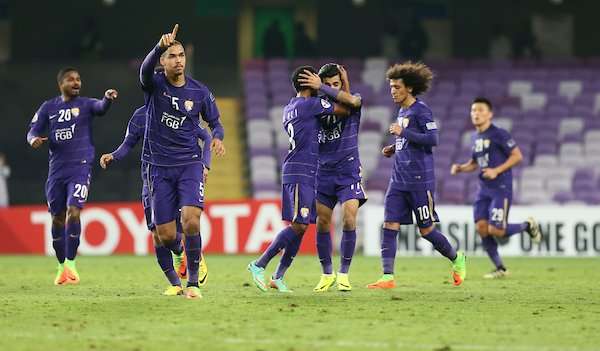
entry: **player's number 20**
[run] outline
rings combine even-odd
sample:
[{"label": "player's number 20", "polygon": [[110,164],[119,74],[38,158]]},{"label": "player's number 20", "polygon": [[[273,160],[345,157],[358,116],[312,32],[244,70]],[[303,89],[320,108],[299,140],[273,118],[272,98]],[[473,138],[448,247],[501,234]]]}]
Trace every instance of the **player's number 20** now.
[{"label": "player's number 20", "polygon": [[75,184],[75,190],[73,196],[76,197],[80,198],[85,200],[87,198],[88,194],[88,189],[87,185],[81,184]]}]

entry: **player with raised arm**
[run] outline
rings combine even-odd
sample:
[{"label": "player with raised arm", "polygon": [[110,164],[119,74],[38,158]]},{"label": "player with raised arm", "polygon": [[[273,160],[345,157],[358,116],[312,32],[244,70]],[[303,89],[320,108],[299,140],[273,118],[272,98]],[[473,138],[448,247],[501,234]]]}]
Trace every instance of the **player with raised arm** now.
[{"label": "player with raised arm", "polygon": [[378,281],[367,286],[372,289],[387,289],[395,287],[394,275],[394,264],[397,247],[397,236],[401,224],[413,224],[413,213],[414,213],[421,236],[432,244],[435,249],[452,263],[452,276],[454,285],[460,285],[466,277],[466,256],[461,252],[457,252],[444,235],[436,228],[434,223],[439,221],[434,205],[435,178],[432,148],[438,145],[438,130],[429,107],[421,100],[417,96],[428,91],[434,74],[425,64],[409,62],[397,64],[389,68],[386,75],[389,82],[393,101],[400,106],[396,123],[390,125],[389,132],[396,136],[396,143],[383,148],[382,153],[387,157],[396,156],[389,185],[385,196],[384,205],[385,215],[381,248],[383,275]]},{"label": "player with raised arm", "polygon": [[[282,219],[291,223],[284,229],[278,233],[270,245],[264,252],[259,259],[251,262],[247,268],[251,273],[254,284],[262,291],[267,291],[268,286],[284,293],[292,292],[284,282],[283,277],[298,252],[302,238],[309,224],[314,222],[315,214],[315,178],[317,169],[318,147],[318,135],[320,127],[320,117],[326,115],[348,115],[347,109],[339,105],[317,97],[317,89],[322,86],[320,79],[313,67],[307,66],[301,66],[294,71],[291,78],[292,83],[297,94],[284,108],[283,117],[283,129],[288,133],[290,145],[282,167]],[[265,282],[264,273],[266,265],[282,250],[284,251],[278,266],[270,281],[269,285]],[[302,82],[303,76],[313,78],[316,82],[313,86],[309,87]]]},{"label": "player with raised arm", "polygon": [[49,147],[49,169],[45,190],[49,211],[52,217],[52,243],[58,262],[57,274],[54,281],[54,285],[77,284],[81,280],[75,264],[75,259],[80,241],[81,230],[80,213],[88,197],[91,175],[91,169],[95,154],[92,132],[93,117],[105,115],[113,100],[117,98],[118,92],[113,89],[106,90],[102,100],[79,96],[82,84],[80,75],[76,68],[68,67],[60,70],[57,77],[58,84],[61,95],[46,101],[41,105],[31,120],[27,141],[35,149],[39,149],[47,140]]},{"label": "player with raised arm", "polygon": [[[155,252],[158,263],[171,285],[162,294],[169,296],[180,295],[183,293],[180,278],[187,278],[187,267],[183,247],[181,246],[179,252],[173,253],[162,244],[156,233],[156,227],[152,221],[152,210],[150,206],[150,202],[147,171],[148,167],[143,161],[141,167],[142,189],[141,198],[148,229],[152,234],[155,247]],[[146,107],[144,106],[137,108],[128,123],[125,136],[123,141],[113,153],[103,154],[100,158],[100,164],[103,169],[107,169],[112,162],[121,160],[131,151],[144,136],[146,117]],[[206,184],[206,179],[207,173],[210,167],[211,155],[209,146],[212,138],[206,130],[198,126],[198,139],[202,141],[203,145],[202,149],[203,153],[202,161],[204,165],[204,181]],[[199,284],[201,286],[205,284],[207,280],[208,270],[203,256],[200,263]],[[176,215],[177,235],[181,239],[182,230],[178,212]],[[173,263],[177,269],[174,268]]]},{"label": "player with raised arm", "polygon": [[[356,221],[358,208],[366,202],[367,196],[362,185],[361,166],[358,147],[358,136],[361,114],[362,100],[359,95],[353,95],[342,101],[350,108],[350,116],[342,118],[334,115],[326,115],[321,117],[321,128],[319,132],[319,158],[317,174],[317,196],[316,200],[317,220],[317,250],[322,269],[322,274],[318,283],[313,290],[317,292],[325,292],[337,282],[338,291],[351,291],[348,273],[356,245]],[[331,103],[337,102],[336,98],[340,90],[350,95],[350,84],[346,70],[341,66],[334,63],[329,63],[320,68],[319,75],[324,85],[330,88],[332,92],[328,99]],[[342,234],[340,246],[340,267],[337,276],[333,271],[332,257],[331,224],[333,210],[337,203],[341,205],[343,212]]]},{"label": "player with raised arm", "polygon": [[[163,245],[173,252],[179,252],[182,242],[177,236],[175,217],[178,209],[181,209],[181,219],[185,240],[188,279],[185,294],[186,298],[194,299],[202,296],[198,285],[199,279],[199,264],[201,257],[200,217],[204,206],[204,191],[202,151],[198,143],[196,131],[202,119],[207,122],[212,134],[211,150],[219,156],[226,152],[222,142],[224,131],[219,119],[219,112],[213,95],[206,86],[184,74],[186,59],[184,47],[176,38],[179,27],[176,23],[171,33],[163,34],[158,43],[145,58],[140,69],[140,79],[145,96],[147,111],[142,160],[148,167],[148,181],[153,219],[158,237]],[[154,68],[159,61],[165,72],[154,73]]]},{"label": "player with raised arm", "polygon": [[533,242],[540,242],[542,235],[536,220],[530,216],[524,223],[508,223],[508,217],[512,200],[512,168],[521,162],[523,157],[519,148],[509,132],[492,124],[493,112],[491,101],[481,97],[475,99],[471,105],[471,120],[476,130],[472,137],[472,153],[471,158],[468,162],[461,164],[453,164],[451,168],[451,175],[480,170],[479,179],[480,188],[474,204],[474,219],[477,231],[481,238],[483,247],[495,266],[495,270],[483,276],[488,279],[501,278],[509,274],[499,254],[496,237],[507,237],[527,231]]}]

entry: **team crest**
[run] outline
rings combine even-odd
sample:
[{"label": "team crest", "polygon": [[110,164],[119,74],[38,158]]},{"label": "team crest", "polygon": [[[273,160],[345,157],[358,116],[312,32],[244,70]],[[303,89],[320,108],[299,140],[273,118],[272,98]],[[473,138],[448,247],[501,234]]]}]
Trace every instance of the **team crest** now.
[{"label": "team crest", "polygon": [[402,120],[402,128],[407,128],[409,124],[409,119],[406,117],[405,116]]},{"label": "team crest", "polygon": [[79,113],[80,113],[80,109],[76,107],[72,108],[71,109],[71,113],[74,117],[78,117]]},{"label": "team crest", "polygon": [[301,208],[300,213],[303,218],[307,218],[309,214],[310,211],[309,208],[303,207],[305,208]]},{"label": "team crest", "polygon": [[485,149],[489,148],[490,144],[490,139],[484,139],[484,148],[487,148]]},{"label": "team crest", "polygon": [[189,100],[187,100],[184,102],[184,106],[187,111],[191,111],[192,110],[194,105],[193,101]]}]

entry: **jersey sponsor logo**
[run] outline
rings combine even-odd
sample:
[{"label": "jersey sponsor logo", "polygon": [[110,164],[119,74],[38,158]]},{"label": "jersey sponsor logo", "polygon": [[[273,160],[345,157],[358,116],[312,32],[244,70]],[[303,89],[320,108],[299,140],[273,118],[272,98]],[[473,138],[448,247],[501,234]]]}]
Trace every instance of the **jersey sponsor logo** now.
[{"label": "jersey sponsor logo", "polygon": [[184,106],[185,108],[188,112],[192,110],[194,105],[193,101],[189,100],[187,100],[184,102]]},{"label": "jersey sponsor logo", "polygon": [[175,130],[179,129],[183,124],[186,118],[186,116],[179,117],[163,112],[162,116],[161,117],[161,123],[165,124],[166,126]]},{"label": "jersey sponsor logo", "polygon": [[342,125],[341,120],[337,117],[333,115],[328,115],[321,118],[321,128],[318,135],[318,141],[320,144],[324,143],[331,142],[340,138],[342,134]]},{"label": "jersey sponsor logo", "polygon": [[321,99],[321,103],[322,107],[327,109],[331,107],[331,103],[328,101],[324,99]]},{"label": "jersey sponsor logo", "polygon": [[437,129],[437,125],[436,122],[433,121],[431,122],[426,123],[426,126],[427,130],[435,130]]},{"label": "jersey sponsor logo", "polygon": [[71,113],[74,117],[78,117],[79,113],[80,113],[80,109],[76,107],[72,108],[71,109]]},{"label": "jersey sponsor logo", "polygon": [[403,137],[401,138],[396,138],[395,149],[397,151],[402,150],[407,143],[407,139]]},{"label": "jersey sponsor logo", "polygon": [[58,129],[55,132],[55,140],[58,141],[64,141],[72,139],[74,135],[75,128],[75,124],[74,123],[71,127]]}]

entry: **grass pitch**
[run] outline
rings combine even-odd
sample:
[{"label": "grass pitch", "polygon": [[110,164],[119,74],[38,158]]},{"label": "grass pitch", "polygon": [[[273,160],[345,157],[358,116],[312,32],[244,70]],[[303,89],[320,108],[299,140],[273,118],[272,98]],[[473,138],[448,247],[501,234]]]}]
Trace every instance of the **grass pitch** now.
[{"label": "grass pitch", "polygon": [[[600,350],[600,260],[596,258],[577,259],[509,258],[505,260],[512,274],[508,279],[488,281],[480,277],[491,268],[487,258],[469,258],[467,281],[458,289],[449,283],[449,264],[442,258],[398,258],[396,265],[397,288],[392,291],[371,291],[363,287],[380,276],[379,259],[355,257],[351,270],[352,293],[341,293],[334,290],[320,295],[311,291],[321,275],[318,260],[311,256],[298,257],[286,277],[295,294],[261,293],[252,285],[245,267],[252,257],[208,256],[209,276],[203,299],[194,301],[159,295],[167,285],[153,257],[81,257],[77,260],[82,282],[79,286],[53,287],[55,260],[49,257],[0,256],[0,350],[305,350],[502,350],[530,351],[537,350]],[[269,273],[275,268],[277,258],[268,268]]]}]

